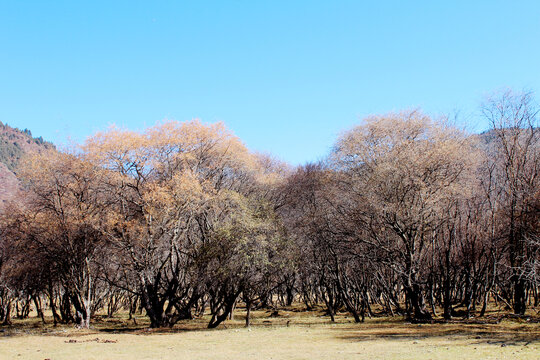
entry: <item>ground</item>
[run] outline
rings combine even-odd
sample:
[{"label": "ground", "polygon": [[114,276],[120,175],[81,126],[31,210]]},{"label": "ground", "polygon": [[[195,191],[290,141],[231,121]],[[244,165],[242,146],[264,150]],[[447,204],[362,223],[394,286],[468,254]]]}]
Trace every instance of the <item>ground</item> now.
[{"label": "ground", "polygon": [[90,330],[77,329],[71,326],[41,326],[35,318],[21,321],[13,326],[0,328],[0,359],[231,359],[491,359],[540,359],[540,325],[532,320],[495,317],[475,321],[428,324],[411,324],[400,318],[368,318],[364,324],[355,324],[345,315],[339,316],[336,323],[332,323],[320,312],[300,312],[292,311],[279,311],[279,316],[273,318],[270,312],[256,311],[252,328],[243,328],[243,315],[240,311],[234,320],[230,320],[218,329],[208,330],[204,328],[204,319],[180,323],[173,329],[148,329],[143,316],[139,317],[136,324],[121,315],[114,319],[103,319],[96,321]]}]

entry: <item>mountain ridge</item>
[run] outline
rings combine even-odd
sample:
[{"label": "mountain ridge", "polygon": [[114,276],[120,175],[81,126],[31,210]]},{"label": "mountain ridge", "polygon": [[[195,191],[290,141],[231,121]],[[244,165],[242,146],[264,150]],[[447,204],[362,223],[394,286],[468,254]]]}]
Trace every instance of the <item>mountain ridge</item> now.
[{"label": "mountain ridge", "polygon": [[20,185],[20,182],[17,177],[17,167],[23,157],[27,154],[45,151],[56,148],[51,142],[46,141],[41,137],[33,137],[31,131],[27,129],[22,130],[17,128],[12,127],[0,121],[0,205],[10,200],[17,191]]}]

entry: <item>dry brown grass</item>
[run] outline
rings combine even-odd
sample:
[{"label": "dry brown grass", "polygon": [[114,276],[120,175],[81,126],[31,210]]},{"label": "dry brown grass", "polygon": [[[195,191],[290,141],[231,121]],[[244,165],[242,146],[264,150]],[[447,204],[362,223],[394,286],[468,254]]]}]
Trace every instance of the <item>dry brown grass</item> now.
[{"label": "dry brown grass", "polygon": [[362,324],[355,324],[345,315],[338,316],[336,323],[331,323],[321,311],[303,312],[291,310],[280,311],[278,317],[271,317],[268,311],[258,311],[254,313],[252,329],[243,328],[243,313],[239,311],[234,320],[229,320],[217,330],[206,330],[206,319],[182,322],[172,329],[149,329],[144,316],[137,317],[137,324],[121,315],[114,319],[101,319],[95,322],[91,330],[82,330],[72,327],[47,325],[43,328],[35,318],[18,322],[9,328],[3,327],[0,339],[0,359],[245,359],[444,359],[501,359],[505,358],[540,359],[540,327],[538,323],[519,319],[490,320],[431,324],[410,324],[399,318],[380,318],[368,319]]}]

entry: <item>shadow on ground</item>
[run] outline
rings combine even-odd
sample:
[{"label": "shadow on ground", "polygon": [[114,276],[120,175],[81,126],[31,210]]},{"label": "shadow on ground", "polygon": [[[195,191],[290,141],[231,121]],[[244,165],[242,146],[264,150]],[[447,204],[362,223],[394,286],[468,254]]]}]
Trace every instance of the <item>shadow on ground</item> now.
[{"label": "shadow on ground", "polygon": [[336,336],[344,340],[351,341],[372,341],[377,339],[381,339],[401,341],[420,341],[424,339],[445,338],[449,340],[458,339],[469,340],[471,344],[487,343],[501,346],[510,345],[528,345],[532,343],[540,344],[540,326],[533,324],[521,325],[512,323],[492,324],[473,324],[459,323],[437,324],[409,324],[405,323],[379,324],[370,324],[366,323],[360,325],[339,327],[331,330],[338,332]]}]

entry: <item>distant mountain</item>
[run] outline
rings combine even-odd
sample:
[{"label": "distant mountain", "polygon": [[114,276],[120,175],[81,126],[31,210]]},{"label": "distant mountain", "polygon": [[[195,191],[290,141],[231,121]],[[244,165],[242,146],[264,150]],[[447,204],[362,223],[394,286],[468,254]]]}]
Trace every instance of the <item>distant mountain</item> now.
[{"label": "distant mountain", "polygon": [[491,129],[482,132],[476,135],[484,144],[490,144],[497,140],[497,135],[495,130]]},{"label": "distant mountain", "polygon": [[0,205],[10,199],[16,191],[19,185],[17,177],[17,167],[21,159],[25,154],[44,151],[50,149],[54,149],[54,144],[45,141],[40,137],[34,138],[28,129],[22,130],[14,128],[0,122]]},{"label": "distant mountain", "polygon": [[[495,130],[491,129],[483,132],[479,134],[472,135],[472,137],[478,139],[481,149],[492,155],[496,151],[498,147],[501,143],[500,136],[500,130]],[[513,135],[519,134],[522,140],[526,139],[531,133],[531,129],[525,129],[507,128],[501,131],[504,131],[505,137],[508,136],[508,140]],[[538,146],[540,138],[540,128],[534,128],[534,132],[535,138],[534,143]]]}]

